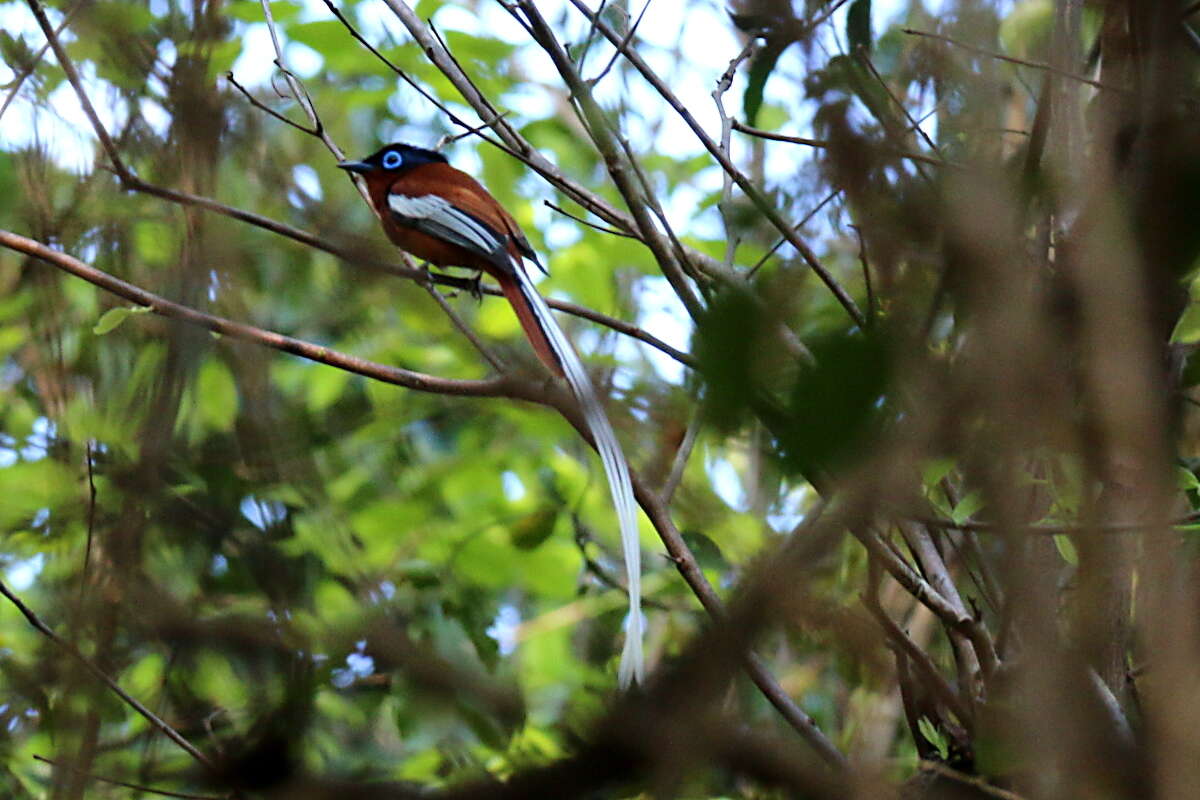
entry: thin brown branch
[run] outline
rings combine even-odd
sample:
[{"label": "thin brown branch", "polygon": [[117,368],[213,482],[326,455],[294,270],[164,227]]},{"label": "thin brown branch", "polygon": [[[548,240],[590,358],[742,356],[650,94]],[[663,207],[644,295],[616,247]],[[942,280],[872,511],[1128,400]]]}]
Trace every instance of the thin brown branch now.
[{"label": "thin brown branch", "polygon": [[[725,71],[718,79],[711,95],[716,106],[721,125],[720,148],[728,157],[730,150],[734,120],[726,111],[723,98],[732,86],[734,76],[739,66],[755,52],[758,40],[752,38],[729,63]],[[726,245],[725,264],[727,269],[733,270],[739,238],[732,220],[733,180],[729,172],[723,172],[721,200],[718,207],[725,230]]]},{"label": "thin brown branch", "polygon": [[73,644],[60,637],[2,581],[0,581],[0,593],[11,602],[32,626],[75,660],[154,727],[214,774],[218,772],[216,764],[194,746],[181,734],[123,689],[98,666],[94,663]]},{"label": "thin brown branch", "polygon": [[617,137],[610,128],[608,120],[596,101],[590,89],[579,75],[548,24],[533,3],[521,1],[520,6],[532,29],[534,39],[550,57],[560,75],[568,86],[591,138],[601,153],[609,173],[634,217],[636,228],[642,240],[650,249],[664,275],[692,318],[696,318],[701,314],[702,306],[692,290],[675,250],[676,245],[659,231],[652,216],[652,202],[638,182],[636,171],[626,158]]},{"label": "thin brown branch", "polygon": [[[695,557],[672,520],[666,502],[641,481],[639,475],[633,474],[632,478],[636,497],[653,525],[680,574],[709,614],[718,622],[727,618],[724,605],[705,576]],[[800,708],[772,675],[760,658],[748,652],[744,665],[745,671],[762,694],[781,715],[828,764],[843,768],[847,763],[845,757],[824,734],[814,720]],[[572,420],[572,424],[582,432],[580,421]]]},{"label": "thin brown branch", "polygon": [[963,610],[956,607],[892,550],[884,542],[876,533],[852,527],[851,532],[864,546],[872,557],[877,559],[884,569],[911,595],[931,610],[948,629],[964,631],[975,647],[986,675],[991,673],[995,666],[995,650],[990,637],[977,620]]},{"label": "thin brown branch", "polygon": [[973,53],[998,60],[1048,72],[1107,91],[1122,93],[1128,93],[1128,90],[1104,84],[1098,81],[1058,68],[1046,63],[1033,61],[1003,54],[972,45],[947,35],[907,28],[901,28],[905,34],[929,38],[942,41]]},{"label": "thin brown branch", "polygon": [[[801,229],[807,223],[841,192],[839,188],[830,192],[798,222],[793,227],[797,230]],[[778,249],[788,242],[786,238],[780,238],[747,272],[747,279],[752,278],[755,274]]]},{"label": "thin brown branch", "polygon": [[[826,140],[780,134],[748,126],[738,120],[734,120],[733,128],[742,133],[759,138],[775,141],[802,145],[820,149],[828,149],[832,143]],[[941,167],[958,168],[958,165],[930,155],[906,150],[890,145],[884,145],[888,150],[896,155],[909,160]]]},{"label": "thin brown branch", "polygon": [[663,503],[669,505],[675,492],[681,481],[700,429],[704,412],[698,408],[688,426],[683,439],[675,455],[670,472],[662,487],[661,494]]},{"label": "thin brown branch", "polygon": [[81,80],[73,62],[66,53],[55,31],[51,26],[43,8],[38,0],[26,0],[68,80],[75,92],[83,110],[118,176],[122,178],[132,177],[120,158],[116,145],[102,124],[83,87]]},{"label": "thin brown branch", "polygon": [[1164,530],[1164,526],[1175,527],[1193,525],[1200,520],[1200,512],[1194,512],[1165,523],[1161,521],[1138,521],[1127,523],[1065,524],[1049,524],[1037,523],[1022,525],[1005,524],[986,521],[970,521],[956,522],[952,520],[929,517],[913,518],[915,522],[935,528],[968,532],[1005,534],[1012,533],[1022,533],[1048,535],[1073,535],[1094,533],[1119,534]]},{"label": "thin brown branch", "polygon": [[940,150],[929,135],[913,117],[901,99],[875,67],[865,48],[861,46],[855,52],[856,58],[866,67],[876,81],[884,90],[893,103],[905,117],[909,124],[909,131],[914,131],[923,139],[933,152],[940,154]]},{"label": "thin brown branch", "polygon": [[[402,278],[419,282],[427,280],[439,285],[462,290],[472,290],[477,288],[472,280],[383,261],[365,258],[361,254],[338,246],[316,235],[263,216],[227,205],[212,199],[150,184],[132,175],[123,180],[123,187],[132,191],[139,191],[182,205],[191,205],[247,223],[335,256],[351,264],[381,271]],[[693,369],[698,366],[690,355],[671,346],[636,325],[577,304],[548,298],[547,302],[554,309],[586,319],[641,341]],[[496,285],[482,284],[477,287],[480,293],[503,298],[503,291]]]},{"label": "thin brown branch", "polygon": [[581,224],[603,233],[638,240],[636,235],[612,228],[603,226],[589,221],[567,211],[559,206],[548,200],[543,200],[544,205],[561,214]]},{"label": "thin brown branch", "polygon": [[939,762],[926,760],[921,760],[918,765],[922,771],[932,772],[973,788],[982,794],[1002,800],[1027,800],[1023,795],[991,785],[984,777],[967,774]]},{"label": "thin brown branch", "polygon": [[866,244],[860,226],[851,224],[850,228],[855,231],[859,246],[859,259],[862,270],[867,302],[867,317],[873,324],[876,318],[877,304],[873,288],[872,273],[868,257]]},{"label": "thin brown branch", "polygon": [[467,127],[467,129],[460,133],[452,135],[445,135],[439,139],[433,149],[439,151],[447,145],[458,141],[472,135],[478,135],[483,129],[494,127],[497,122],[509,115],[510,112],[506,110],[496,117],[474,126]]},{"label": "thin brown branch", "polygon": [[[761,190],[741,170],[737,168],[658,74],[631,47],[624,47],[620,51],[642,76],[684,121],[703,146],[732,178],[753,204],[789,242],[832,293],[857,325],[865,326],[866,321],[861,311],[848,293],[824,266],[809,245],[803,241]],[[620,47],[621,39],[603,20],[595,17],[582,0],[571,0],[572,4],[604,34],[614,46]]]},{"label": "thin brown branch", "polygon": [[182,792],[167,790],[105,777],[75,768],[65,763],[34,754],[33,758],[38,761],[65,769],[70,772],[98,782],[131,789],[164,797],[179,798],[183,800],[226,800],[220,796]]},{"label": "thin brown branch", "polygon": [[[912,523],[900,523],[899,529],[923,576],[960,615],[970,616],[947,566],[928,529]],[[953,648],[958,669],[959,684],[968,698],[973,698],[979,688],[978,683],[981,677],[989,676],[994,669],[997,659],[990,636],[976,623],[983,635],[972,639],[963,628],[951,627],[946,632]]]},{"label": "thin brown branch", "polygon": [[270,331],[208,314],[166,299],[106,273],[39,242],[0,229],[0,246],[38,258],[101,288],[162,316],[181,320],[241,340],[247,341],[388,383],[420,391],[459,396],[488,397],[500,396],[539,402],[543,402],[534,386],[505,376],[476,381],[448,379],[376,363]]},{"label": "thin brown branch", "polygon": [[502,374],[506,371],[503,364],[486,346],[474,331],[461,317],[436,288],[432,282],[427,280],[421,283],[423,287],[460,332],[483,357],[495,371]]},{"label": "thin brown branch", "polygon": [[935,695],[968,731],[972,726],[972,719],[957,692],[952,688],[924,650],[916,644],[884,610],[875,596],[868,594],[860,598],[864,606],[878,622],[895,647],[918,667],[926,683],[932,688]]},{"label": "thin brown branch", "polygon": [[[45,54],[51,47],[49,38],[30,59],[28,64],[22,69],[16,73],[11,83],[11,89],[0,108],[0,119],[2,119],[5,113],[20,91],[26,80],[35,72],[38,65]],[[62,32],[67,26],[76,12],[91,0],[81,0],[67,11],[59,25],[54,31],[56,36]]]},{"label": "thin brown branch", "polygon": [[307,135],[316,136],[320,135],[318,131],[304,126],[292,120],[261,102],[236,80],[233,72],[226,72],[226,80],[245,97],[252,106],[266,113],[277,120],[294,128]]},{"label": "thin brown branch", "polygon": [[[594,78],[588,80],[589,85],[594,87],[609,73],[624,49],[634,37],[652,1],[646,0],[634,23],[630,26],[623,39],[621,44],[616,48],[606,64]],[[595,32],[594,25],[589,32],[589,43]],[[582,59],[578,67],[582,70]],[[599,10],[596,16],[600,17]]]}]

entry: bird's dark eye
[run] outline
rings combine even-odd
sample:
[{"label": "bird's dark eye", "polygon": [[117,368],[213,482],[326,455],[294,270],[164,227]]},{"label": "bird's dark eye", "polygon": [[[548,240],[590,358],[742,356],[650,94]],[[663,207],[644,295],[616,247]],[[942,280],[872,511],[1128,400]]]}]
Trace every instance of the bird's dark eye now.
[{"label": "bird's dark eye", "polygon": [[400,167],[403,162],[403,157],[398,151],[388,151],[384,156],[382,160],[382,166],[386,169],[395,169]]}]

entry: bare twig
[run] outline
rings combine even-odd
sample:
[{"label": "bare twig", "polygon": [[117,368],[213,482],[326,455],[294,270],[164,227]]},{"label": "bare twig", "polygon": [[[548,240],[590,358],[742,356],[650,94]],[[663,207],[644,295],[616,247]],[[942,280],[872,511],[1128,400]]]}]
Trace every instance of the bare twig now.
[{"label": "bare twig", "polygon": [[[635,35],[652,1],[646,0],[634,23],[630,26],[621,43],[616,49],[600,72],[587,82],[594,87],[606,76],[615,64],[621,53]],[[594,25],[589,31],[589,39],[595,32]],[[582,61],[579,67],[582,71]]]},{"label": "bare twig", "polygon": [[0,246],[36,257],[140,306],[147,307],[157,314],[195,324],[215,332],[258,344],[389,383],[421,391],[460,396],[491,397],[502,396],[539,402],[537,390],[531,385],[506,376],[477,381],[448,379],[375,363],[263,329],[204,313],[171,301],[128,283],[41,243],[0,229]]},{"label": "bare twig", "polygon": [[44,34],[68,80],[75,92],[83,110],[118,176],[124,179],[132,177],[120,158],[115,144],[102,124],[83,87],[81,80],[73,62],[67,54],[49,21],[39,0],[27,0],[28,5]]},{"label": "bare twig", "polygon": [[226,74],[226,80],[245,97],[252,106],[266,113],[277,120],[294,128],[305,134],[313,136],[320,136],[319,131],[314,128],[308,128],[292,120],[261,102],[236,80],[233,72],[229,70]]},{"label": "bare twig", "polygon": [[[759,138],[807,146],[822,149],[827,149],[833,144],[826,140],[780,134],[749,126],[737,120],[733,120],[733,128],[739,132]],[[891,145],[885,145],[889,151],[903,158],[942,167],[958,167],[958,165],[940,158],[902,149]]]},{"label": "bare twig", "polygon": [[[912,523],[900,523],[899,528],[922,575],[955,610],[959,615],[967,617],[971,615],[961,597],[948,568],[928,529]],[[959,684],[969,701],[978,693],[980,680],[992,674],[997,660],[992,640],[976,621],[977,636],[973,637],[965,630],[957,626],[948,627],[947,635],[952,645],[958,670]]]},{"label": "bare twig", "polygon": [[33,758],[38,761],[61,768],[73,773],[101,783],[127,788],[164,797],[179,798],[183,800],[225,800],[219,796],[172,791],[105,777],[74,768],[68,764],[38,755],[34,753]]},{"label": "bare twig", "polygon": [[596,224],[571,213],[548,200],[544,200],[543,204],[555,211],[577,222],[600,232],[608,234],[638,240],[637,236],[627,232]]},{"label": "bare twig", "polygon": [[872,323],[876,320],[876,300],[873,289],[872,275],[868,258],[866,244],[859,225],[849,225],[851,229],[855,231],[859,245],[859,258],[862,269],[867,300],[867,318]]},{"label": "bare twig", "polygon": [[[737,56],[731,60],[727,68],[718,80],[712,95],[721,123],[720,148],[728,157],[730,153],[731,138],[733,127],[733,119],[727,114],[724,104],[724,95],[732,86],[733,78],[738,67],[755,52],[757,41],[752,38]],[[719,209],[725,229],[726,245],[725,265],[727,269],[733,269],[739,239],[736,235],[732,219],[733,179],[730,173],[722,172],[722,192]]]},{"label": "bare twig", "polygon": [[955,606],[901,558],[874,532],[851,528],[852,533],[906,591],[930,609],[948,629],[964,631],[974,646],[986,675],[990,675],[996,666],[994,646],[989,635],[973,617],[962,609]]},{"label": "bare twig", "polygon": [[459,331],[498,373],[505,373],[504,364],[490,351],[472,329],[465,322],[453,307],[446,300],[431,281],[426,281],[421,284]]},{"label": "bare twig", "polygon": [[[647,486],[635,473],[632,477],[636,497],[661,539],[677,569],[702,605],[715,620],[723,620],[726,615],[723,603],[705,576],[696,559],[671,518],[667,503]],[[812,718],[801,709],[782,687],[758,657],[751,653],[745,659],[744,668],[758,689],[777,711],[831,766],[844,767],[847,763],[845,757],[824,734]],[[582,430],[581,421],[572,420],[577,430]]]},{"label": "bare twig", "polygon": [[[635,227],[644,243],[650,248],[664,275],[692,318],[698,318],[703,308],[689,285],[684,268],[676,253],[676,243],[663,236],[652,219],[653,200],[638,183],[638,175],[622,151],[621,145],[587,85],[581,78],[548,24],[533,4],[522,1],[521,7],[532,28],[535,41],[545,50],[569,88],[573,98],[579,105],[582,119],[589,130],[592,140],[601,151],[610,175],[634,216]],[[602,20],[595,23],[606,28]]]},{"label": "bare twig", "polygon": [[912,116],[903,102],[895,93],[892,88],[878,71],[869,56],[865,48],[860,46],[855,53],[856,58],[863,64],[887,94],[893,103],[905,117],[909,124],[909,130],[914,131],[923,139],[933,152],[940,156],[940,150],[932,139]]},{"label": "bare twig", "polygon": [[1107,91],[1123,93],[1129,93],[1126,89],[1111,86],[1089,78],[1066,71],[1045,63],[1032,61],[999,53],[975,46],[946,35],[906,28],[901,28],[905,34],[929,38],[942,41],[976,54],[1002,61],[1045,71]]},{"label": "bare twig", "polygon": [[938,774],[962,784],[970,786],[981,793],[999,800],[1027,800],[1023,795],[991,785],[985,777],[968,774],[955,769],[941,762],[925,760],[920,760],[919,765],[921,770]]},{"label": "bare twig", "polygon": [[684,437],[674,457],[671,469],[661,491],[662,502],[669,505],[676,490],[681,481],[686,465],[694,446],[701,424],[703,415],[701,410],[697,409],[685,432]]},{"label": "bare twig", "polygon": [[[797,231],[806,224],[841,192],[839,188],[830,192],[799,221],[793,226]],[[788,242],[787,238],[780,238],[747,272],[747,279],[752,278],[755,274],[778,249]]]},{"label": "bare twig", "polygon": [[957,692],[952,688],[924,650],[919,647],[909,636],[885,611],[874,594],[867,594],[860,598],[864,606],[879,623],[893,643],[911,661],[917,665],[924,679],[932,688],[939,701],[949,709],[963,726],[969,730],[972,726],[972,719]]},{"label": "bare twig", "polygon": [[[47,40],[30,59],[29,63],[15,75],[11,85],[11,89],[0,108],[0,119],[2,119],[9,106],[16,98],[27,79],[35,72],[38,65],[45,54],[51,47],[50,39]],[[81,0],[67,11],[59,25],[54,31],[55,35],[60,34],[67,26],[76,12],[91,0]]]},{"label": "bare twig", "polygon": [[217,773],[217,767],[207,756],[191,744],[185,737],[126,692],[111,678],[85,655],[73,644],[60,637],[2,581],[0,581],[0,593],[10,601],[34,628],[44,635],[58,647],[77,661],[90,673],[104,684],[114,693],[164,735],[213,773]]},{"label": "bare twig", "polygon": [[[968,532],[1007,534],[1008,533],[1021,533],[1051,535],[1099,533],[1114,534],[1134,533],[1146,531],[1164,530],[1163,521],[1138,521],[1126,523],[1064,524],[1033,523],[1024,525],[1016,525],[983,521],[970,521],[956,522],[952,520],[929,517],[920,517],[913,520],[929,527]],[[1166,523],[1171,527],[1191,525],[1200,521],[1200,512],[1193,512]]]},{"label": "bare twig", "polygon": [[679,115],[704,147],[733,179],[754,205],[793,246],[808,265],[826,285],[853,320],[860,326],[865,326],[865,318],[851,297],[820,261],[809,245],[803,241],[765,195],[742,171],[737,168],[658,74],[631,47],[620,48],[621,39],[603,20],[596,18],[581,0],[571,0],[572,4],[587,18],[616,46],[645,79]]}]

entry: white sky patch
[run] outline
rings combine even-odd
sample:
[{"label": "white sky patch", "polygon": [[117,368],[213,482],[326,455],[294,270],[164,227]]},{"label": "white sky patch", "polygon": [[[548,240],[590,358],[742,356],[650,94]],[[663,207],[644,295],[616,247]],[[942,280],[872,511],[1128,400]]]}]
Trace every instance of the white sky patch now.
[{"label": "white sky patch", "polygon": [[524,485],[519,476],[511,470],[506,470],[501,475],[502,489],[507,500],[511,502],[521,500],[526,494],[526,490]]},{"label": "white sky patch", "polygon": [[29,558],[15,562],[7,567],[5,571],[6,582],[16,591],[23,591],[29,588],[34,582],[45,566],[45,556],[41,552]]},{"label": "white sky patch", "polygon": [[725,458],[706,455],[705,467],[710,481],[716,494],[728,505],[736,511],[745,511],[747,507],[747,496],[741,479],[733,465]]},{"label": "white sky patch", "polygon": [[518,643],[518,632],[521,621],[520,611],[515,604],[507,603],[500,606],[491,626],[486,630],[486,634],[497,642],[499,651],[502,656],[509,656],[516,650]]},{"label": "white sky patch", "polygon": [[803,520],[807,513],[809,503],[814,495],[809,485],[802,485],[784,493],[772,506],[765,519],[774,531],[781,533],[789,533]]},{"label": "white sky patch", "polygon": [[257,528],[264,531],[269,527],[282,521],[286,517],[287,511],[285,504],[276,501],[262,500],[253,496],[247,496],[241,501],[240,511],[248,521]]},{"label": "white sky patch", "polygon": [[301,190],[310,197],[318,201],[322,199],[323,193],[320,181],[314,168],[307,164],[297,164],[293,169],[293,179]]},{"label": "white sky patch", "polygon": [[276,71],[273,61],[275,57],[269,30],[265,23],[255,23],[243,27],[240,34],[243,41],[242,51],[234,62],[231,69],[237,82],[247,87],[268,85]]}]

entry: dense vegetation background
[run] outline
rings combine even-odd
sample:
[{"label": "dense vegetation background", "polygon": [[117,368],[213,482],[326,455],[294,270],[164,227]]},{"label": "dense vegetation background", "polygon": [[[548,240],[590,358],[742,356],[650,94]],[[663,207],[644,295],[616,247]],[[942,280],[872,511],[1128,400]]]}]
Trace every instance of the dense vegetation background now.
[{"label": "dense vegetation background", "polygon": [[[0,3],[0,771],[4,797],[890,797],[1191,797],[1200,783],[1200,585],[1196,580],[1193,344],[1200,334],[1189,291],[1200,250],[1200,4],[1175,0],[907,0],[536,2],[153,0]],[[465,275],[431,277],[388,245],[356,187],[335,165],[397,139],[442,148],[514,213],[551,269],[540,285],[591,368],[636,474],[645,556],[650,684],[623,697],[614,689],[625,602],[615,524],[597,459],[575,428],[575,404],[535,361],[508,307],[485,282],[478,302]]]}]

